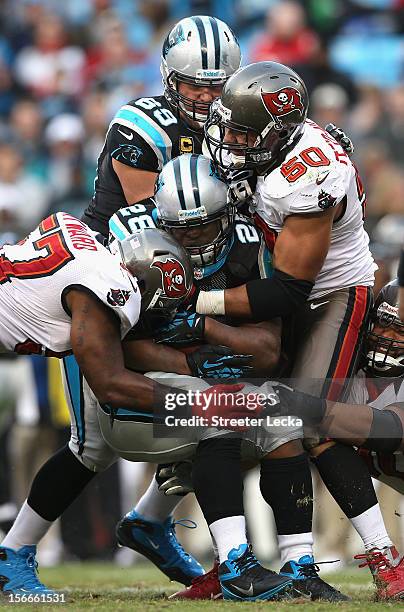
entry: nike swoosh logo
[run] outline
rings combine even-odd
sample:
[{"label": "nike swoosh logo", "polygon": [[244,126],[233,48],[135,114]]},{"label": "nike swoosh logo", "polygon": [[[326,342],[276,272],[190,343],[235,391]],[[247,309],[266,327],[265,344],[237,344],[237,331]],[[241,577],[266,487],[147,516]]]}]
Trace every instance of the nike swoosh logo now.
[{"label": "nike swoosh logo", "polygon": [[146,538],[153,548],[156,550],[160,548],[160,545],[156,545],[150,538],[146,537]]},{"label": "nike swoosh logo", "polygon": [[210,368],[216,368],[224,365],[223,364],[223,363],[218,362],[214,363],[210,363],[207,361],[205,361],[202,367],[209,369]]},{"label": "nike swoosh logo", "polygon": [[329,303],[329,301],[325,301],[325,302],[314,304],[315,303],[310,303],[310,307],[313,311],[321,306]]},{"label": "nike swoosh logo", "polygon": [[118,128],[119,133],[125,137],[126,139],[131,140],[133,139],[133,133],[127,134],[129,133],[122,132],[121,129]]},{"label": "nike swoosh logo", "polygon": [[247,596],[253,596],[253,585],[251,582],[249,589],[245,589],[243,588],[235,586],[237,585],[232,585],[234,589]]},{"label": "nike swoosh logo", "polygon": [[320,178],[318,177],[316,180],[316,184],[319,185],[320,185],[325,181],[329,174],[329,172],[328,172]]}]

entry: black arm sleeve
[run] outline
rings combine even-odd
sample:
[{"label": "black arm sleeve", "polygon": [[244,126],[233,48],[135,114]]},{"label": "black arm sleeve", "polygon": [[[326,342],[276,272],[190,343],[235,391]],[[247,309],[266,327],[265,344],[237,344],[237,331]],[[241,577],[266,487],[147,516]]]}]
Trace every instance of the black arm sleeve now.
[{"label": "black arm sleeve", "polygon": [[287,316],[298,310],[298,308],[306,302],[314,285],[312,281],[297,279],[285,273],[275,269],[272,277],[268,279],[254,280],[250,281],[246,285],[247,292],[252,313],[254,318],[260,320],[268,320],[278,316]]},{"label": "black arm sleeve", "polygon": [[404,287],[404,250],[402,250],[400,260],[398,272],[398,277],[399,285],[400,287]]}]

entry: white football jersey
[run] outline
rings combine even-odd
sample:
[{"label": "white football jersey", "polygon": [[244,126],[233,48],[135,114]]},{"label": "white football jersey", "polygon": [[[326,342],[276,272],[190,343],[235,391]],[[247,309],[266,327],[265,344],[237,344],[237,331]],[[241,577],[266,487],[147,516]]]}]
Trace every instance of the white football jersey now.
[{"label": "white football jersey", "polygon": [[319,297],[335,290],[358,285],[372,286],[374,281],[374,272],[377,268],[368,247],[369,238],[363,227],[363,208],[365,204],[365,196],[359,176],[353,164],[343,149],[331,136],[312,121],[307,120],[302,137],[297,144],[287,155],[283,164],[264,177],[258,177],[254,209],[268,227],[278,235],[282,230],[286,218],[291,215],[318,213],[338,204],[346,198],[345,209],[341,219],[333,224],[330,247],[327,256],[313,288],[310,299]]},{"label": "white football jersey", "polygon": [[80,287],[94,295],[117,315],[120,321],[122,339],[138,320],[140,311],[140,294],[136,281],[122,265],[119,258],[113,255],[94,238],[94,233],[83,222],[63,211],[46,218],[24,241],[14,245],[6,245],[0,251],[0,352],[51,354],[58,356],[71,350],[70,333],[71,321],[65,301],[69,288]]},{"label": "white football jersey", "polygon": [[[404,402],[404,380],[396,379],[390,383],[385,379],[368,379],[362,369],[354,378],[349,397],[347,401],[352,404],[367,404],[379,410],[383,410],[389,406]],[[383,453],[373,452],[362,449],[359,451],[370,465],[371,471],[378,479],[387,484],[404,495],[404,454],[401,450],[394,453]]]}]

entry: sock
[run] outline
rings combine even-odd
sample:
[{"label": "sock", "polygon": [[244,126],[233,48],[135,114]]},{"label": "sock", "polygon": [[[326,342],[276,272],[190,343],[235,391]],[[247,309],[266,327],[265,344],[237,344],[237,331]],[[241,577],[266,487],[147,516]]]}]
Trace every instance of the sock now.
[{"label": "sock", "polygon": [[263,498],[272,508],[277,529],[282,566],[289,560],[297,560],[304,555],[312,555],[313,538],[312,531],[313,497],[312,482],[308,458],[306,452],[294,457],[277,459],[266,459],[261,461],[260,488]]},{"label": "sock", "polygon": [[219,560],[219,554],[218,547],[211,531],[210,531],[212,543],[213,552],[214,556],[214,562],[215,562]]},{"label": "sock", "polygon": [[393,546],[393,544],[387,532],[379,505],[378,503],[361,514],[350,519],[352,524],[362,539],[366,550],[374,548],[383,549],[381,548]]},{"label": "sock", "polygon": [[31,508],[47,521],[53,522],[63,513],[78,496],[96,474],[88,469],[77,459],[66,445],[49,459],[38,471],[33,481],[27,501]]},{"label": "sock", "polygon": [[17,550],[26,545],[36,545],[44,537],[53,522],[44,519],[32,509],[25,500],[18,514],[13,525],[1,544],[2,546]]},{"label": "sock", "polygon": [[306,533],[300,533],[288,535],[278,535],[278,543],[281,559],[281,568],[289,561],[293,560],[298,561],[302,556],[307,555],[313,556],[313,535],[311,531]]},{"label": "sock", "polygon": [[182,497],[178,497],[174,495],[168,496],[164,495],[164,493],[158,490],[159,484],[154,476],[148,488],[136,505],[134,509],[139,514],[145,519],[151,521],[162,523],[171,515],[177,506],[182,501]]},{"label": "sock", "polygon": [[216,543],[219,557],[219,562],[222,563],[228,558],[228,554],[233,548],[237,548],[242,544],[247,544],[245,516],[232,516],[217,520],[208,526]]},{"label": "sock", "polygon": [[365,463],[358,453],[352,447],[336,444],[323,452],[313,460],[325,485],[346,516],[350,519],[357,517],[378,503],[369,471]]},{"label": "sock", "polygon": [[[197,499],[208,525],[224,518],[244,515],[243,500],[243,482],[240,467],[240,454],[241,438],[224,437],[222,438],[213,438],[200,442],[196,451],[192,473],[194,488]],[[232,547],[238,546],[237,540]]]}]

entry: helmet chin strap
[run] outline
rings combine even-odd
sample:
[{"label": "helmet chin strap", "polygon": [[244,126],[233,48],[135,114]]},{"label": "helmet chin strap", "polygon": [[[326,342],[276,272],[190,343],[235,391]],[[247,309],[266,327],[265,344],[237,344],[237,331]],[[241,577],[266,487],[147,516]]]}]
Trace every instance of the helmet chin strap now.
[{"label": "helmet chin strap", "polygon": [[229,153],[229,157],[230,165],[234,166],[236,168],[243,168],[246,162],[245,156],[241,155],[236,155],[232,153]]},{"label": "helmet chin strap", "polygon": [[[375,364],[375,367],[381,372],[387,371],[391,367],[404,367],[404,362],[390,355],[387,355],[384,353],[379,352],[373,353],[373,351],[370,351],[367,356],[370,361]],[[402,356],[403,361],[404,360],[404,356]]]}]

